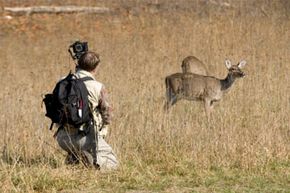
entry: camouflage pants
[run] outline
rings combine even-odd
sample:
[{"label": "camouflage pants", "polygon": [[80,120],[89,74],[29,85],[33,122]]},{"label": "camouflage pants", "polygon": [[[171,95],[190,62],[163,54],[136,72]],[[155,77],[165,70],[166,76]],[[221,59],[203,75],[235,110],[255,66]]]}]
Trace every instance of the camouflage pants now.
[{"label": "camouflage pants", "polygon": [[80,156],[78,155],[83,155],[79,157],[85,157],[86,162],[85,164],[91,165],[93,162],[92,149],[94,140],[97,140],[97,144],[96,150],[97,156],[97,163],[100,167],[102,169],[116,169],[118,165],[118,162],[116,157],[112,149],[108,143],[100,136],[99,135],[97,139],[96,138],[91,132],[86,135],[80,134],[78,132],[74,133],[70,133],[63,129],[61,129],[57,134],[56,138],[58,143],[62,149],[68,152],[68,158],[66,159],[74,159],[71,161],[74,161],[78,162],[78,160],[73,158],[76,158]]}]

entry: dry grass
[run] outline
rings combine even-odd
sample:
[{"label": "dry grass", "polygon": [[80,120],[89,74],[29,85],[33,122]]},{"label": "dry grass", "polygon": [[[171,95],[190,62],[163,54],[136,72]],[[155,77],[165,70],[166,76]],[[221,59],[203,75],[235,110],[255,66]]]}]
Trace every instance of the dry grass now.
[{"label": "dry grass", "polygon": [[[0,78],[2,85],[0,93],[0,130],[2,134],[0,147],[3,152],[0,162],[0,179],[2,192],[72,192],[72,190],[88,192],[140,192],[144,191],[185,192],[289,192],[290,88],[290,54],[290,34],[289,3],[282,1],[247,5],[244,1],[232,1],[233,7],[222,7],[214,5],[203,5],[201,1],[192,2],[204,10],[195,12],[183,10],[154,12],[154,10],[138,9],[132,11],[121,11],[114,15],[95,16],[91,15],[34,15],[26,17],[15,17],[11,20],[0,19]],[[83,167],[71,168],[63,164],[63,155],[48,129],[50,122],[44,115],[44,110],[41,106],[42,95],[51,91],[58,78],[67,73],[74,65],[67,52],[67,46],[76,39],[87,40],[91,49],[101,54],[102,67],[96,78],[105,84],[110,93],[111,102],[114,108],[114,119],[108,140],[115,150],[121,162],[121,167],[118,171],[110,173],[100,173],[93,171],[86,171]],[[206,63],[211,74],[221,78],[227,75],[223,62],[225,58],[231,58],[235,63],[242,59],[247,60],[246,72],[248,76],[236,82],[230,91],[214,109],[212,124],[208,126],[201,103],[181,101],[167,114],[162,111],[164,100],[164,79],[166,75],[180,70],[181,60],[188,55],[194,55]]]}]

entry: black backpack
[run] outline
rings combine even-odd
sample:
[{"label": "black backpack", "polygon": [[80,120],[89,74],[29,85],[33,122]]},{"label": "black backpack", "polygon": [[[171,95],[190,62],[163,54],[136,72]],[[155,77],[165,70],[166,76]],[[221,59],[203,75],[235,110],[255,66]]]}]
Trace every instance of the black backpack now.
[{"label": "black backpack", "polygon": [[46,110],[46,116],[51,119],[52,123],[50,129],[52,129],[53,123],[57,123],[61,125],[68,124],[78,129],[82,124],[90,122],[92,118],[89,105],[88,96],[88,91],[83,81],[92,80],[94,79],[90,77],[78,78],[73,74],[69,73],[67,77],[58,82],[55,87],[52,94],[46,94],[43,100],[45,104]]}]

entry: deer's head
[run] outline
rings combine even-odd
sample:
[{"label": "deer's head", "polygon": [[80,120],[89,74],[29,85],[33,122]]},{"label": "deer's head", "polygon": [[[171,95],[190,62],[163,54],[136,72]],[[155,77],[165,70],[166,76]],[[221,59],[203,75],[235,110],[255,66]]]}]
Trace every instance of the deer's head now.
[{"label": "deer's head", "polygon": [[235,78],[241,78],[245,76],[245,74],[242,70],[246,64],[246,61],[244,60],[240,61],[237,65],[232,65],[230,60],[225,60],[225,65],[227,68],[229,72],[229,76],[230,75]]}]

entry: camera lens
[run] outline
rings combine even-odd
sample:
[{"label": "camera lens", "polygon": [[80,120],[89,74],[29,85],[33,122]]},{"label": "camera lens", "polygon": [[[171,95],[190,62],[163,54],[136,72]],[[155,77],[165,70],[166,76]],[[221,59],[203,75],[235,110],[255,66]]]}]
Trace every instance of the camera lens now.
[{"label": "camera lens", "polygon": [[83,51],[83,47],[82,44],[76,44],[75,47],[75,51],[78,52],[82,52]]}]

